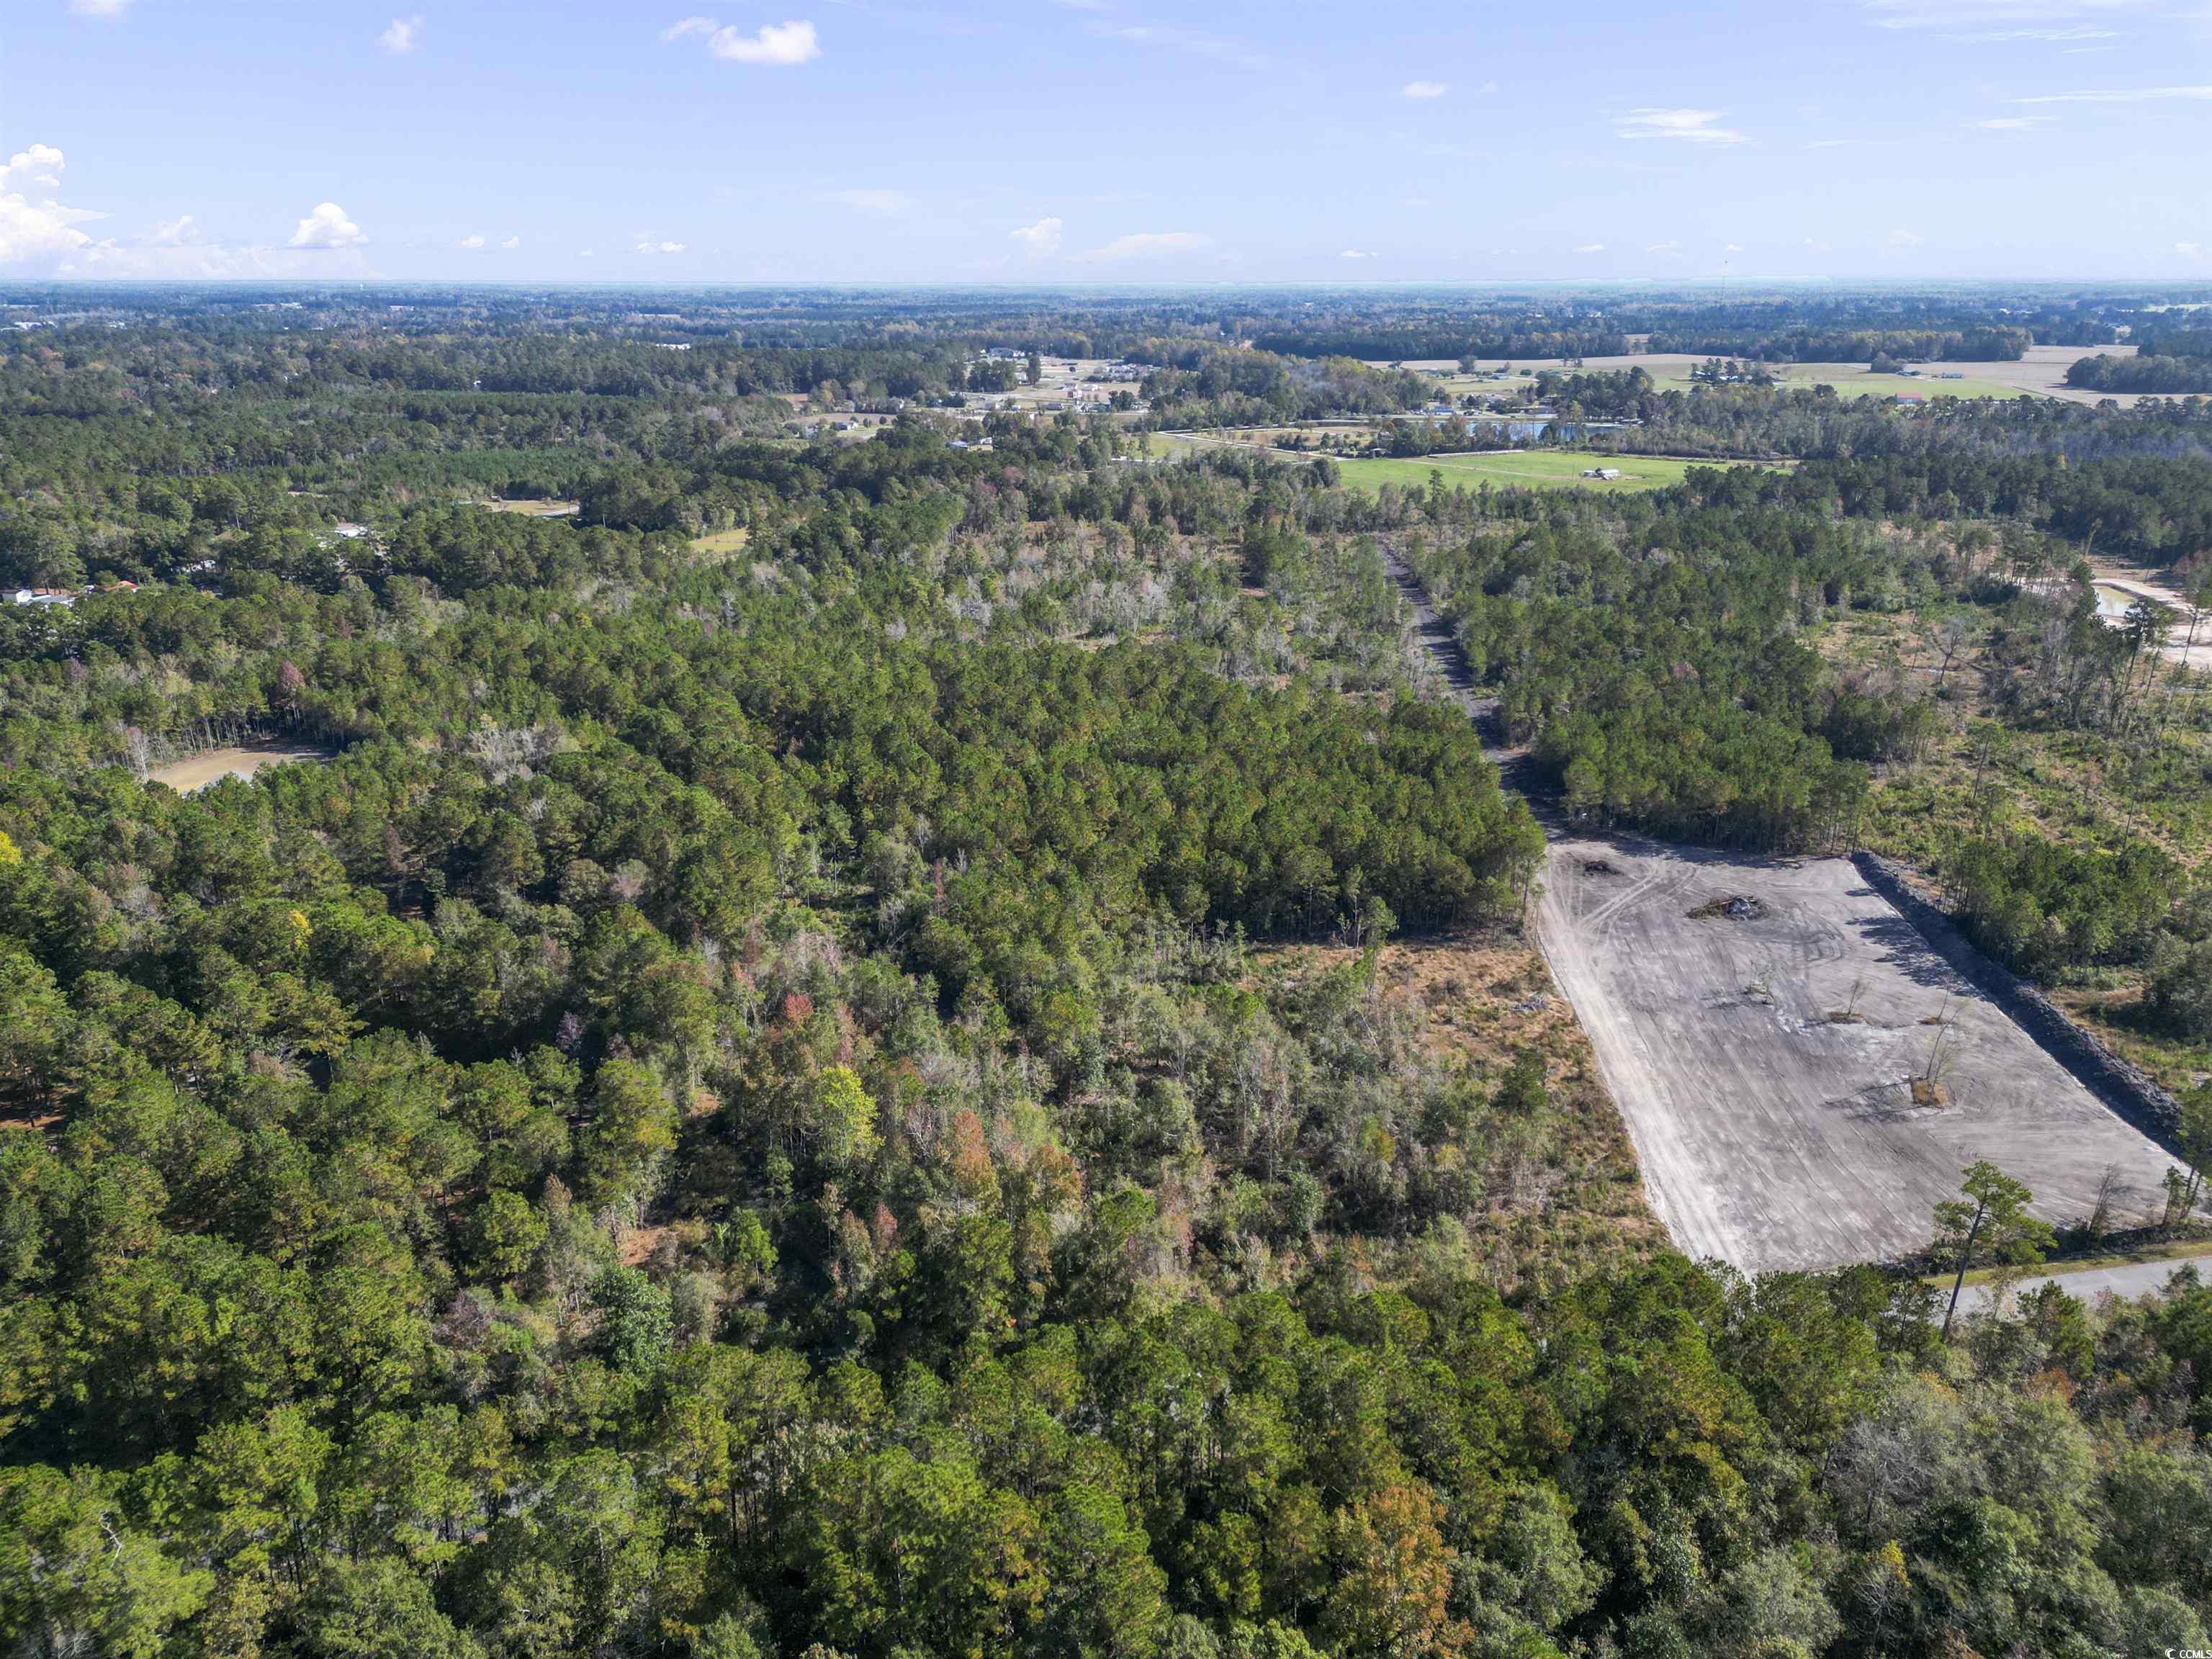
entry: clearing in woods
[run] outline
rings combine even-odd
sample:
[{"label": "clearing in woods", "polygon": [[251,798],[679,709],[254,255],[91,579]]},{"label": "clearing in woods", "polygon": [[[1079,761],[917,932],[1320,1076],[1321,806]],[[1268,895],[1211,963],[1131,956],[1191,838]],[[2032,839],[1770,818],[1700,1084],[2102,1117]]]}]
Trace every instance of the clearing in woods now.
[{"label": "clearing in woods", "polygon": [[2156,1210],[2170,1157],[2095,1098],[2000,1008],[1953,969],[1905,918],[1840,857],[1786,860],[1664,845],[1633,838],[1556,838],[1548,854],[1539,923],[1546,956],[1580,1019],[1638,1150],[1649,1199],[1680,1249],[1749,1270],[1814,1269],[1902,1255],[1926,1246],[1934,1204],[1957,1193],[1962,1170],[1979,1158],[1995,1161],[2035,1192],[2037,1213],[2057,1224],[2087,1218],[2105,1188],[2115,1226]]},{"label": "clearing in woods", "polygon": [[227,776],[249,779],[264,768],[295,761],[330,758],[332,750],[313,746],[276,742],[220,747],[203,750],[167,765],[149,769],[148,781],[161,782],[183,793],[192,793]]},{"label": "clearing in woods", "polygon": [[[1571,1006],[1635,1148],[1647,1198],[1679,1249],[1751,1272],[1809,1270],[1905,1255],[1927,1246],[1935,1203],[1956,1195],[1964,1169],[1985,1157],[2030,1186],[2040,1216],[2058,1224],[2088,1217],[2104,1199],[2115,1228],[2156,1212],[2172,1158],[2093,1096],[1996,1004],[1963,976],[1844,858],[1789,860],[1578,833],[1552,820],[1534,928],[1553,979]],[[1401,559],[1386,554],[1423,652],[1470,716],[1489,719],[1462,653]],[[1515,750],[1486,749],[1510,780],[1526,765]]]},{"label": "clearing in woods", "polygon": [[[1497,451],[1443,453],[1407,459],[1334,458],[1345,488],[1370,493],[1386,483],[1406,488],[1426,489],[1432,471],[1442,475],[1447,487],[1459,485],[1473,489],[1487,482],[1494,488],[1577,489],[1617,493],[1644,492],[1680,483],[1691,465],[1737,465],[1729,461],[1695,462],[1667,457],[1607,454],[1555,449],[1510,449]],[[1151,434],[1152,453],[1172,459],[1209,447],[1253,448],[1291,463],[1317,459],[1317,454],[1188,434]],[[1594,469],[1612,469],[1622,474],[1616,479],[1588,478],[1583,474]]]}]

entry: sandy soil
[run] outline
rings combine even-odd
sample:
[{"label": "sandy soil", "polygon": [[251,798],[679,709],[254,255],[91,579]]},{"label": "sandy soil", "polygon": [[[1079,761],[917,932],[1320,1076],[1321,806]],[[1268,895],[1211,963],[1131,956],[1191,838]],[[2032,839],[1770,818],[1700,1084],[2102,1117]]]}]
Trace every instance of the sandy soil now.
[{"label": "sandy soil", "polygon": [[2163,572],[2134,570],[2106,563],[2094,563],[2095,585],[2099,591],[2099,613],[2111,626],[2122,626],[2130,601],[2144,598],[2166,606],[2174,619],[2160,649],[2165,659],[2198,670],[2212,669],[2212,627],[2200,622],[2192,631],[2190,603]]},{"label": "sandy soil", "polygon": [[264,767],[295,761],[329,758],[329,751],[310,746],[279,744],[222,747],[201,751],[185,759],[149,771],[149,781],[161,782],[183,793],[191,793],[224,777],[250,778]]},{"label": "sandy soil", "polygon": [[[2087,1215],[2106,1170],[2116,1166],[2127,1187],[2116,1222],[2132,1218],[2160,1196],[2167,1156],[2092,1097],[1996,1006],[1956,975],[1844,860],[1773,860],[1618,838],[1557,838],[1549,853],[1538,921],[1545,953],[1597,1053],[1601,1075],[1631,1130],[1651,1202],[1680,1249],[1753,1271],[1814,1268],[1903,1254],[1927,1243],[1934,1204],[1956,1194],[1961,1170],[1978,1158],[1993,1159],[2036,1192],[2038,1213],[2057,1223]],[[1945,1104],[1917,1104],[1911,1085],[1940,1036],[1950,1060],[1938,1069]],[[1692,917],[1710,901],[1740,896],[1759,901],[1762,915]]]}]

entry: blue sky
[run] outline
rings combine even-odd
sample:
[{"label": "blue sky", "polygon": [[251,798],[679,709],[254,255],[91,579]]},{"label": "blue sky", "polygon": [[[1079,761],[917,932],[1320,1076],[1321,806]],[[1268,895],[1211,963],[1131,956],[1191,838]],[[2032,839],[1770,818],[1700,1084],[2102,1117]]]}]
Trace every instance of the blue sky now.
[{"label": "blue sky", "polygon": [[530,280],[1066,282],[2212,276],[2212,6],[2204,0],[1742,0],[1695,5],[1194,0],[719,1],[708,15],[633,0],[8,0],[0,48],[0,277],[241,276]]}]

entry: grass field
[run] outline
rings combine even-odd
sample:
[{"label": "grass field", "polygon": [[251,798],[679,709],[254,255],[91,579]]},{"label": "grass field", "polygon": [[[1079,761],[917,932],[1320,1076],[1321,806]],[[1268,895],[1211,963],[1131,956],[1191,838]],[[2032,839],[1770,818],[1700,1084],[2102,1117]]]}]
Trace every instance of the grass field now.
[{"label": "grass field", "polygon": [[[1767,364],[1768,371],[1784,386],[1797,389],[1831,385],[1841,398],[1893,397],[1901,392],[1917,392],[1931,399],[1941,397],[2008,399],[2039,395],[2049,374],[2040,365],[1926,364],[1918,377],[1870,374],[1863,362]],[[1642,354],[1628,356],[1585,359],[1580,373],[1613,373],[1641,367],[1660,392],[1691,390],[1692,369],[1707,359],[1690,354]],[[1504,380],[1454,374],[1437,381],[1438,390],[1455,397],[1468,392],[1488,393],[1525,388],[1531,383],[1519,370],[1561,370],[1559,360],[1516,362]],[[1959,372],[1964,378],[1947,381],[1937,377],[1943,372]],[[1487,362],[1480,367],[1494,369],[1501,365]]]},{"label": "grass field", "polygon": [[524,500],[494,499],[473,503],[488,510],[542,518],[556,518],[573,516],[579,511],[579,503],[574,501],[554,499]]},{"label": "grass field", "polygon": [[[1384,483],[1425,489],[1432,472],[1441,474],[1447,487],[1475,488],[1486,482],[1494,488],[1577,489],[1616,493],[1650,491],[1679,483],[1692,463],[1668,458],[1599,455],[1585,452],[1546,449],[1440,454],[1413,459],[1339,459],[1344,487],[1369,493]],[[1193,453],[1220,441],[1153,433],[1152,453],[1174,457]],[[1617,469],[1624,475],[1615,481],[1583,477],[1582,473],[1595,465]],[[1271,450],[1267,453],[1291,461],[1314,459],[1296,452]]]},{"label": "grass field", "polygon": [[694,551],[714,557],[730,557],[742,550],[747,544],[750,534],[749,528],[740,527],[714,532],[693,539],[690,545]]}]

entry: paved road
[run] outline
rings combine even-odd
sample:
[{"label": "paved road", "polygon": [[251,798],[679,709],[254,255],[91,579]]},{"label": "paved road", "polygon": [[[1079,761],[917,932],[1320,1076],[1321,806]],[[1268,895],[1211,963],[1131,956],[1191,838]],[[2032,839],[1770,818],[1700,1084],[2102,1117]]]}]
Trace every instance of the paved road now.
[{"label": "paved road", "polygon": [[[2212,1269],[2212,1259],[2201,1257],[2153,1260],[2035,1277],[2021,1282],[2019,1293],[2032,1291],[2048,1283],[2057,1283],[2069,1294],[2088,1301],[2107,1292],[2129,1299],[2161,1290],[2173,1274],[2193,1265],[2201,1273]],[[1990,1287],[1984,1284],[1970,1284],[1961,1291],[1960,1313],[1984,1311],[1989,1304]]]}]

